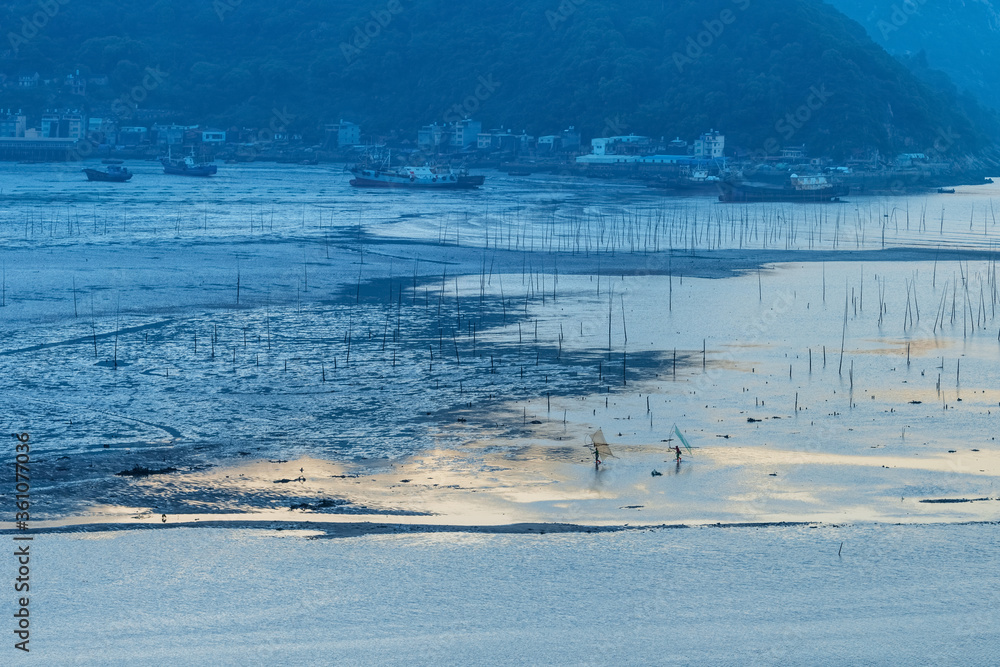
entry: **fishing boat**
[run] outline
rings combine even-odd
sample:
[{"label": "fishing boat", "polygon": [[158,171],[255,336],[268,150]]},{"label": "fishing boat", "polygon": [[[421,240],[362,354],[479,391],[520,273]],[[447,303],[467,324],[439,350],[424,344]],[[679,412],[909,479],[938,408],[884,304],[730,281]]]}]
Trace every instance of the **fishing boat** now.
[{"label": "fishing boat", "polygon": [[824,176],[800,176],[793,174],[786,185],[775,185],[760,183],[725,181],[718,183],[722,193],[719,198],[721,202],[820,202],[839,201],[840,197],[849,195],[849,187],[832,183]]},{"label": "fishing boat", "polygon": [[86,174],[89,181],[110,182],[127,182],[133,177],[133,173],[126,168],[118,165],[110,165],[103,171],[89,168],[81,170]]},{"label": "fishing boat", "polygon": [[181,159],[174,159],[169,153],[168,156],[160,158],[161,163],[165,174],[201,177],[207,177],[217,173],[217,166],[210,163],[196,163],[194,156],[187,156]]},{"label": "fishing boat", "polygon": [[651,180],[647,183],[648,187],[672,191],[683,194],[713,193],[718,191],[718,186],[722,179],[718,176],[710,174],[708,170],[696,170],[687,175],[668,177],[658,177]]},{"label": "fishing boat", "polygon": [[369,159],[347,170],[355,177],[350,182],[351,186],[367,188],[426,189],[474,189],[484,185],[485,177],[481,175],[471,175],[465,170],[456,171],[447,166],[409,166],[391,167],[391,153],[384,160],[376,161]]}]

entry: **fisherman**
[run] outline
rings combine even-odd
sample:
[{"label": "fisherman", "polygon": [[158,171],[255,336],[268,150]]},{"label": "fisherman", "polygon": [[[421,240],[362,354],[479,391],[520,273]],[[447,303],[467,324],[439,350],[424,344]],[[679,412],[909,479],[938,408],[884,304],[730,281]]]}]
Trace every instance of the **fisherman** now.
[{"label": "fisherman", "polygon": [[599,470],[599,467],[601,463],[600,456],[600,452],[595,444],[594,450],[595,470]]},{"label": "fisherman", "polygon": [[678,463],[680,463],[682,459],[681,458],[681,451],[678,446],[675,445],[676,461]]}]

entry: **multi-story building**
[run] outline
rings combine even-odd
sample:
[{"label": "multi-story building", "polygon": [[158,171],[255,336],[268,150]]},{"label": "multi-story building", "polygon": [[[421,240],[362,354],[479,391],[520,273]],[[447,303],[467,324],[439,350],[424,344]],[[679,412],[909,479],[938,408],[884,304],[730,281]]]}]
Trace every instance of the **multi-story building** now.
[{"label": "multi-story building", "polygon": [[482,123],[469,119],[464,119],[453,124],[451,135],[451,143],[452,147],[458,150],[465,150],[474,146],[478,146],[478,138],[482,131]]},{"label": "multi-story building", "polygon": [[500,128],[498,129],[493,129],[488,132],[479,134],[478,137],[477,145],[480,150],[499,152],[516,152],[522,138],[514,134],[508,129]]},{"label": "multi-story building", "polygon": [[67,75],[65,80],[65,84],[70,94],[82,96],[86,95],[87,84],[87,80],[81,75],[78,69],[75,73]]},{"label": "multi-story building", "polygon": [[562,151],[569,152],[578,152],[581,147],[581,133],[573,126],[571,126],[562,132],[560,138],[560,147]]},{"label": "multi-story building", "polygon": [[128,127],[121,127],[118,132],[117,143],[119,145],[131,147],[147,143],[149,135],[148,127],[130,126]]},{"label": "multi-story building", "polygon": [[438,151],[441,147],[450,145],[452,133],[450,129],[446,126],[435,123],[424,127],[419,130],[417,143],[419,150],[434,152]]},{"label": "multi-story building", "polygon": [[694,157],[702,159],[715,159],[724,157],[725,141],[725,136],[714,130],[708,132],[703,134],[695,141],[694,148]]},{"label": "multi-story building", "polygon": [[11,138],[24,137],[27,126],[27,118],[20,110],[14,113],[9,109],[5,111],[0,110],[0,137]]},{"label": "multi-story building", "polygon": [[158,124],[153,126],[153,130],[156,134],[156,141],[158,145],[165,146],[182,146],[185,142],[186,133],[193,132],[199,128],[195,125],[189,126],[173,124]]},{"label": "multi-story building", "polygon": [[327,136],[327,146],[335,148],[343,148],[360,145],[361,143],[361,127],[354,123],[340,119],[339,123],[331,124],[327,124],[325,128]]},{"label": "multi-story building", "polygon": [[57,109],[53,111],[47,111],[42,115],[41,124],[41,137],[46,138],[61,138],[78,140],[83,137],[85,124],[83,115],[77,110],[61,111]]}]

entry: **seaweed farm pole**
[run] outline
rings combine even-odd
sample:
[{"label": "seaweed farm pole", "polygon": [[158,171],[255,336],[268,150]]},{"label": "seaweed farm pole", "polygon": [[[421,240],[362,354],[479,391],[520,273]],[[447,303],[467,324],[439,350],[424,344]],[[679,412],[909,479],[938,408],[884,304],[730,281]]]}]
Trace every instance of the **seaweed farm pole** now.
[{"label": "seaweed farm pole", "polygon": [[672,312],[672,301],[673,287],[672,274],[672,270],[668,270],[669,292],[669,311]]},{"label": "seaweed farm pole", "polygon": [[849,303],[848,298],[845,294],[845,311],[843,325],[842,344],[838,374],[842,376],[842,370],[844,353],[846,342],[846,334],[848,310],[848,305]]},{"label": "seaweed farm pole", "polygon": [[627,332],[627,328],[625,316],[624,299],[624,294],[620,295],[623,319],[623,323],[624,341],[626,345],[628,341]]},{"label": "seaweed farm pole", "polygon": [[611,296],[613,289],[612,292],[609,292],[609,303],[608,326],[609,344],[608,351],[610,356],[612,349],[612,316],[613,296]]}]

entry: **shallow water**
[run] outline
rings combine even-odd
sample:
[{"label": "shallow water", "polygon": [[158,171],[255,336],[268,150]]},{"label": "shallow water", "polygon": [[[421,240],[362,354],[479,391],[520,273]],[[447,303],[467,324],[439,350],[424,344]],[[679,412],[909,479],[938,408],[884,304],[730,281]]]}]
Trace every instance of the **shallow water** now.
[{"label": "shallow water", "polygon": [[[39,491],[51,495],[50,516],[95,503],[183,512],[206,505],[168,489],[144,504],[148,490],[111,475],[138,465],[194,472],[232,460],[323,458],[369,470],[416,453],[489,440],[501,447],[540,444],[584,454],[584,436],[601,426],[619,446],[658,444],[679,424],[715,462],[688,491],[696,498],[717,487],[721,500],[684,517],[821,515],[852,506],[873,507],[889,498],[996,496],[995,411],[1000,410],[996,266],[989,252],[998,237],[990,211],[996,185],[906,199],[867,198],[831,205],[725,206],[707,197],[670,199],[638,186],[550,177],[492,177],[481,193],[388,193],[351,190],[338,166],[226,165],[214,180],[168,178],[153,163],[137,165],[134,182],[119,187],[85,182],[74,165],[0,165],[7,205],[0,215],[0,238],[4,239],[1,370],[8,379],[4,415],[7,430],[31,431],[39,458]],[[221,508],[271,509],[310,499],[284,493],[259,494],[246,498],[208,497]],[[890,478],[859,471],[865,457],[881,457],[879,471],[906,459],[928,460]],[[773,490],[745,472],[776,464],[792,486]],[[810,465],[747,454],[761,448],[815,455]],[[919,507],[953,517],[996,516],[990,509]],[[884,224],[887,247],[926,248],[916,255],[880,253]],[[930,211],[946,209],[944,227],[933,226]]]},{"label": "shallow water", "polygon": [[50,664],[133,664],[137,656],[154,663],[245,664],[253,663],[312,664],[318,661],[357,664],[742,664],[994,664],[1000,624],[996,526],[874,526],[695,529],[586,535],[407,535],[308,540],[302,534],[239,530],[185,529],[46,536],[33,544],[39,585],[32,584],[32,650]]}]

